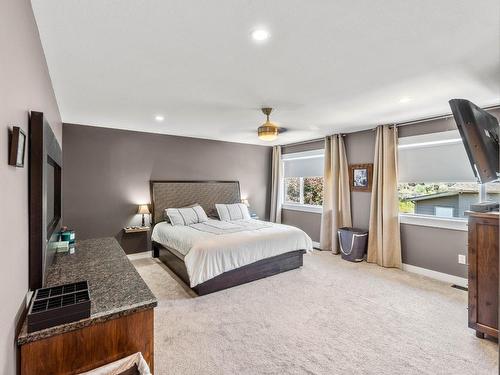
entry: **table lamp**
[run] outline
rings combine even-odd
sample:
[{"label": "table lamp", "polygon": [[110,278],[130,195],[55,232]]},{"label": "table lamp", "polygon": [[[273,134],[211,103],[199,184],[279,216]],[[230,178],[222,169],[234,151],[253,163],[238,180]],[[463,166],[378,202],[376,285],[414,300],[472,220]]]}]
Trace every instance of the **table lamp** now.
[{"label": "table lamp", "polygon": [[250,206],[249,203],[248,199],[244,198],[242,200],[241,198],[241,203],[245,204],[248,208]]},{"label": "table lamp", "polygon": [[142,214],[142,227],[146,226],[145,225],[145,214],[150,214],[149,208],[147,204],[140,204],[138,208],[138,214]]}]

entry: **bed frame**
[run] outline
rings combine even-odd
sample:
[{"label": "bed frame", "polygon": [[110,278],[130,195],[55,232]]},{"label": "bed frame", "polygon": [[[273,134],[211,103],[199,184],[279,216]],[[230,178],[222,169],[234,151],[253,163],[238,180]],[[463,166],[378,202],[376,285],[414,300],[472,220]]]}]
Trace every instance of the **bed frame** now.
[{"label": "bed frame", "polygon": [[[196,203],[201,204],[208,216],[215,216],[215,203],[223,203],[228,204],[241,202],[239,181],[178,181],[150,180],[150,186],[152,209],[152,219],[153,225],[164,220],[164,209],[171,207],[182,207]],[[261,260],[239,268],[224,273],[196,286],[192,290],[199,295],[204,295],[232,287],[301,267],[303,263],[303,255],[306,250],[297,250]],[[190,281],[184,261],[176,255],[174,250],[152,241],[152,255],[159,259],[183,281],[190,287]]]}]

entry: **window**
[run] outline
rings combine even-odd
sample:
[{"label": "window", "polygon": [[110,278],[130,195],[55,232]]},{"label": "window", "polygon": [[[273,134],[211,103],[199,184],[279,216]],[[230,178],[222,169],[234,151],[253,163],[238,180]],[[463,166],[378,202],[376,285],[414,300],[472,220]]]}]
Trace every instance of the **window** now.
[{"label": "window", "polygon": [[454,216],[454,207],[447,207],[435,206],[435,216],[442,217],[446,217],[453,218]]},{"label": "window", "polygon": [[[466,216],[465,212],[469,210],[471,204],[479,201],[479,187],[468,159],[458,131],[445,131],[447,132],[436,133],[403,138],[399,139],[399,180],[398,189],[400,213],[407,215],[424,215],[439,218],[461,220],[465,220]],[[488,200],[500,201],[500,183],[491,183],[487,185]]]},{"label": "window", "polygon": [[[479,184],[472,182],[440,183],[424,183],[398,183],[399,195],[400,213],[406,214],[429,215],[444,218],[466,219],[466,213],[470,208],[471,204],[479,202]],[[493,182],[486,184],[487,200],[496,202],[500,202],[500,182]]]},{"label": "window", "polygon": [[321,206],[323,197],[323,177],[285,177],[284,181],[285,191],[284,198],[284,203],[299,204]]},{"label": "window", "polygon": [[321,211],[323,199],[323,165],[324,155],[323,150],[315,150],[300,153],[286,154],[282,156],[284,176],[283,183],[283,204],[284,208],[310,211]]}]

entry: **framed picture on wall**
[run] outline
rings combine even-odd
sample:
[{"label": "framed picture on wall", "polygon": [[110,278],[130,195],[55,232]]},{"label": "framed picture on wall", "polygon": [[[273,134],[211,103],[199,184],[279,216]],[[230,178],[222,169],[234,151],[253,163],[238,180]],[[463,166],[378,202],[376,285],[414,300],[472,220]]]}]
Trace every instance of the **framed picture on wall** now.
[{"label": "framed picture on wall", "polygon": [[26,136],[24,132],[18,127],[14,126],[12,132],[10,139],[9,158],[9,165],[20,167],[24,167],[24,163],[26,140]]},{"label": "framed picture on wall", "polygon": [[355,164],[349,166],[349,170],[350,184],[351,191],[370,192],[372,188],[373,168],[373,164]]}]

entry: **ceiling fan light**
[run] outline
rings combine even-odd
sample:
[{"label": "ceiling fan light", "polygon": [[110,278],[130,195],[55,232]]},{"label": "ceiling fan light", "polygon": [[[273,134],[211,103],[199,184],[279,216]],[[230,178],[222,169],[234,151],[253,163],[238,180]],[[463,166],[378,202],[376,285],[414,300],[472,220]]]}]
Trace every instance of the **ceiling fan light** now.
[{"label": "ceiling fan light", "polygon": [[272,108],[266,107],[265,108],[261,108],[262,112],[266,115],[267,118],[265,123],[261,125],[258,129],[258,138],[264,141],[271,141],[276,140],[280,132],[280,127],[274,123],[270,121],[269,117],[272,111]]},{"label": "ceiling fan light", "polygon": [[266,123],[259,127],[258,130],[258,138],[264,141],[272,141],[276,139],[277,139],[279,132],[279,128],[277,127],[273,124],[269,122],[266,122]]}]

